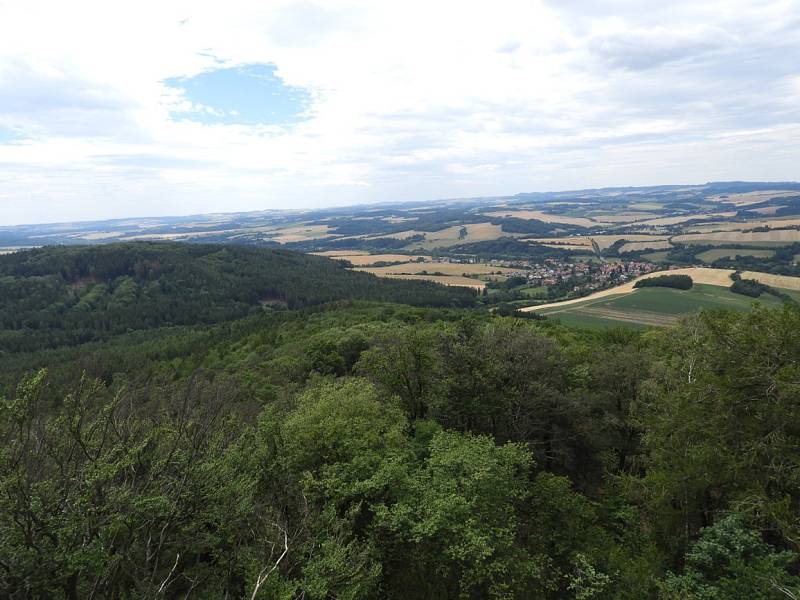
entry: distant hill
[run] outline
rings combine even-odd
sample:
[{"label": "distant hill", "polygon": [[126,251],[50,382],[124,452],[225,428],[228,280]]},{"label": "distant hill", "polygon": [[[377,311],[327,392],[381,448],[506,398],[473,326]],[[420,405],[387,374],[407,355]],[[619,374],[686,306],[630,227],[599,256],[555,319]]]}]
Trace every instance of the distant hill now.
[{"label": "distant hill", "polygon": [[127,243],[98,246],[47,247],[0,256],[0,352],[78,344],[103,339],[117,334],[163,326],[214,323],[238,318],[270,308],[298,308],[339,300],[364,300],[387,301],[419,306],[470,306],[474,303],[475,292],[462,288],[448,288],[427,282],[380,279],[371,275],[347,270],[334,260],[280,249],[169,243]]}]

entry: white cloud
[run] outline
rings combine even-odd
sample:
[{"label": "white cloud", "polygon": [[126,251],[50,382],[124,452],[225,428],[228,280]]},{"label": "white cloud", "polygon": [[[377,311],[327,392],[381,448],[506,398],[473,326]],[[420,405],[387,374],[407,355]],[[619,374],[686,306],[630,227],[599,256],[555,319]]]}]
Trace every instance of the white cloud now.
[{"label": "white cloud", "polygon": [[[793,57],[800,55],[800,7],[790,0],[684,0],[668,3],[618,0],[537,2],[506,0],[492,3],[343,1],[339,2],[242,1],[234,4],[205,1],[115,3],[96,1],[17,0],[0,4],[0,126],[23,135],[0,145],[0,223],[307,206],[389,200],[404,200],[625,184],[666,183],[715,179],[797,179],[798,75]],[[163,85],[164,79],[190,76],[215,67],[272,62],[287,85],[308,88],[316,97],[310,119],[292,128],[207,125],[170,118],[181,99]]]}]

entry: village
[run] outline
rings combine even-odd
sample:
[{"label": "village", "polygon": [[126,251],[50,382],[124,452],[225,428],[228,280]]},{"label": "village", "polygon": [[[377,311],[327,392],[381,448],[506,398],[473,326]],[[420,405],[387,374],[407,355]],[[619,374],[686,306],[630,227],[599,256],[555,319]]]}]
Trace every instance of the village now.
[{"label": "village", "polygon": [[[473,257],[464,258],[438,257],[431,261],[435,263],[468,264],[479,264],[502,268],[504,276],[526,278],[528,286],[538,286],[550,288],[559,288],[563,295],[579,295],[621,284],[640,276],[661,269],[658,265],[647,261],[635,260],[627,261],[620,259],[599,262],[589,261],[571,261],[555,258],[546,258],[539,262],[519,260],[505,260],[499,259],[483,260]],[[510,273],[508,269],[518,269]]]}]

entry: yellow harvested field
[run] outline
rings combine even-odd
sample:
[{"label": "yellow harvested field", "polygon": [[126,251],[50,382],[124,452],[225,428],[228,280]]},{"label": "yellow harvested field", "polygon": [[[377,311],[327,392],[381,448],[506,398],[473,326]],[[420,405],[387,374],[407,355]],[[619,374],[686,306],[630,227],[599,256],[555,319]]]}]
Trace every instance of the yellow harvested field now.
[{"label": "yellow harvested field", "polygon": [[679,235],[672,238],[674,242],[682,243],[699,244],[706,243],[713,244],[736,243],[789,243],[800,242],[800,230],[792,229],[786,229],[761,232],[723,231],[718,232],[700,233]]},{"label": "yellow harvested field", "polygon": [[590,218],[605,223],[626,223],[644,220],[656,216],[652,213],[638,212],[630,212],[632,213],[604,214],[592,215]]},{"label": "yellow harvested field", "polygon": [[624,239],[631,242],[655,242],[669,239],[665,236],[656,236],[644,234],[605,234],[607,235],[585,236],[569,236],[558,238],[528,238],[524,241],[533,241],[549,245],[560,244],[574,246],[580,246],[588,248],[592,247],[591,241],[595,240],[600,248],[604,249],[609,247],[619,240]]},{"label": "yellow harvested field", "polygon": [[547,247],[556,249],[571,250],[577,250],[582,251],[591,250],[590,246],[582,245],[563,244],[555,243],[544,243],[540,245]]},{"label": "yellow harvested field", "polygon": [[90,240],[88,241],[107,239],[120,237],[123,234],[120,232],[91,232],[77,236],[81,239]]},{"label": "yellow harvested field", "polygon": [[667,240],[662,240],[658,241],[652,241],[632,242],[624,244],[619,250],[620,253],[632,252],[646,250],[660,250],[672,248],[672,244]]},{"label": "yellow harvested field", "polygon": [[126,241],[143,240],[184,240],[218,235],[223,234],[234,234],[238,232],[247,231],[240,229],[232,229],[230,230],[221,230],[197,232],[167,233],[138,234],[122,238]]},{"label": "yellow harvested field", "polygon": [[314,252],[310,254],[319,256],[330,257],[345,257],[356,256],[369,255],[369,251],[359,250],[329,250],[331,251]]},{"label": "yellow harvested field", "polygon": [[744,229],[751,229],[759,227],[768,227],[775,229],[800,226],[800,218],[773,219],[762,219],[746,221],[726,222],[709,223],[690,227],[686,229],[687,232],[698,233],[702,233],[716,231],[740,231]]},{"label": "yellow harvested field", "polygon": [[779,209],[786,208],[786,206],[777,205],[771,206],[756,208],[749,209],[751,212],[763,215],[774,215]]},{"label": "yellow harvested field", "polygon": [[467,224],[463,226],[467,231],[467,235],[463,238],[460,237],[462,226],[458,225],[447,228],[439,231],[429,232],[414,232],[416,233],[425,233],[425,240],[421,242],[414,242],[406,248],[411,249],[430,249],[442,246],[446,246],[492,240],[505,236],[513,236],[513,234],[506,233],[502,231],[501,226],[487,223]]},{"label": "yellow harvested field", "polygon": [[[361,254],[357,255],[347,254],[331,254],[327,256],[336,259],[348,260],[353,266],[366,266],[381,262],[397,262],[418,264],[413,262],[420,258],[426,260],[430,260],[431,256],[424,256],[396,254],[381,254],[369,255]],[[412,271],[401,271],[404,272],[414,272]]]},{"label": "yellow harvested field", "polygon": [[354,238],[368,238],[373,239],[392,238],[399,239],[406,239],[414,236],[420,234],[425,234],[426,232],[419,231],[413,230],[408,230],[404,231],[374,236],[365,235],[351,236]]},{"label": "yellow harvested field", "polygon": [[481,290],[485,288],[485,283],[477,280],[459,276],[442,276],[420,275],[398,274],[387,274],[382,276],[396,279],[417,280],[431,281],[437,283],[450,286],[470,287],[474,289]]},{"label": "yellow harvested field", "polygon": [[402,264],[370,268],[359,268],[355,270],[368,272],[380,276],[391,274],[421,274],[425,272],[429,274],[439,273],[450,276],[502,274],[518,273],[518,269],[494,266],[485,264],[470,264],[427,262],[420,263],[411,262]]},{"label": "yellow harvested field", "polygon": [[549,223],[559,223],[584,227],[592,227],[606,222],[598,221],[583,217],[573,217],[562,215],[556,215],[534,210],[510,210],[508,211],[499,211],[484,213],[488,216],[507,218],[533,219]]},{"label": "yellow harvested field", "polygon": [[[718,269],[699,267],[665,270],[643,275],[622,285],[597,292],[581,298],[523,308],[518,310],[527,312],[572,305],[610,296],[630,293],[635,291],[634,284],[639,280],[660,276],[665,274],[676,275],[689,275],[694,283],[728,287],[732,284],[731,274],[735,271],[730,269]],[[742,278],[753,279],[772,286],[787,289],[800,290],[800,277],[792,277],[747,271],[742,273]]]},{"label": "yellow harvested field", "polygon": [[291,227],[274,231],[275,236],[270,236],[270,239],[279,243],[287,243],[319,239],[326,237],[331,237],[333,234],[329,225],[316,225],[314,226],[305,226]]},{"label": "yellow harvested field", "polygon": [[520,241],[531,242],[535,242],[553,247],[591,249],[591,238],[576,236],[574,237],[552,238],[524,238]]},{"label": "yellow harvested field", "polygon": [[776,190],[768,190],[764,191],[759,191],[712,196],[708,199],[733,203],[738,207],[753,204],[775,198],[800,195],[800,191]]},{"label": "yellow harvested field", "polygon": [[637,225],[654,226],[653,227],[674,225],[677,224],[692,220],[704,218],[725,218],[735,216],[736,212],[720,212],[704,214],[702,213],[697,213],[689,215],[685,215],[668,217],[663,217],[637,222]]},{"label": "yellow harvested field", "polygon": [[747,271],[741,273],[742,278],[747,279],[755,279],[760,282],[773,287],[794,290],[800,290],[800,277],[795,277],[748,271]]}]

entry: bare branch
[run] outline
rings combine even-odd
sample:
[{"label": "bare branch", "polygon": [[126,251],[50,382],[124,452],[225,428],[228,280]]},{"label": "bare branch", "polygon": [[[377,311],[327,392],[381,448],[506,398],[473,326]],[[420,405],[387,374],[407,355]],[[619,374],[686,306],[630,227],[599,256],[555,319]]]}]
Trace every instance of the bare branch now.
[{"label": "bare branch", "polygon": [[162,593],[170,581],[173,575],[178,564],[180,555],[176,552],[176,559],[174,564],[171,570],[160,586],[157,593]]},{"label": "bare branch", "polygon": [[275,524],[278,529],[283,533],[284,541],[284,550],[273,565],[270,568],[269,565],[265,566],[258,575],[257,578],[255,587],[251,596],[251,600],[255,600],[259,589],[267,579],[271,573],[275,571],[288,552],[289,548],[288,539],[288,531],[279,525]]}]

